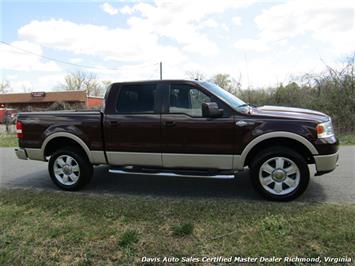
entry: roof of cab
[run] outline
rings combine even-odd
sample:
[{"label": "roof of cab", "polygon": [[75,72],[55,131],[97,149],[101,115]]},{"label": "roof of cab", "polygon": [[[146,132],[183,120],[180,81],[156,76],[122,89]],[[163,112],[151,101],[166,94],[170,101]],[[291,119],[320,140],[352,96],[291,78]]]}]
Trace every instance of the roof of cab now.
[{"label": "roof of cab", "polygon": [[162,80],[146,80],[136,81],[132,81],[116,82],[112,83],[112,85],[125,84],[136,84],[153,83],[175,83],[179,82],[186,83],[194,83],[198,84],[203,81],[199,80],[195,80],[183,79],[164,79]]}]

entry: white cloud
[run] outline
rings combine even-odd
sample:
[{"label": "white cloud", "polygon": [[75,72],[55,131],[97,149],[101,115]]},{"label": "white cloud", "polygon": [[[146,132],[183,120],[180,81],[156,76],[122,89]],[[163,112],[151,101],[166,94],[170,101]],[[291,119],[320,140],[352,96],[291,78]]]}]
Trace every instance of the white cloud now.
[{"label": "white cloud", "polygon": [[233,23],[237,26],[239,27],[242,26],[242,18],[238,16],[236,16],[232,18]]},{"label": "white cloud", "polygon": [[[221,0],[169,1],[158,0],[154,2],[126,2],[126,6],[114,8],[116,14],[124,14],[127,20],[123,26],[110,26],[80,23],[62,19],[34,20],[19,29],[18,34],[20,39],[29,41],[41,50],[36,51],[42,53],[41,47],[51,48],[52,52],[61,51],[69,52],[71,56],[70,63],[81,63],[90,57],[90,62],[97,60],[97,67],[83,70],[97,73],[99,79],[108,79],[114,81],[145,79],[155,79],[159,77],[159,67],[156,63],[163,60],[163,78],[184,78],[186,70],[197,69],[209,76],[222,72],[237,76],[241,72],[243,86],[256,86],[271,85],[284,80],[290,75],[321,69],[322,65],[318,55],[310,56],[310,52],[315,50],[315,44],[319,44],[320,53],[324,54],[328,51],[334,51],[338,58],[352,47],[353,39],[351,17],[353,10],[346,2],[310,1],[301,0],[297,1],[279,2],[264,10],[254,20],[260,32],[254,36],[235,41],[234,48],[269,53],[259,54],[248,53],[249,60],[247,68],[242,54],[234,51],[230,44],[230,39],[240,30],[236,27],[248,26],[249,21],[243,20],[238,16],[231,18],[230,11],[250,4],[254,1]],[[58,71],[58,75],[44,76],[32,82],[34,88],[54,87],[66,74]],[[40,68],[48,70],[48,62],[37,58]],[[25,69],[26,64],[17,59],[22,65],[13,65],[12,69],[19,67]],[[332,61],[336,57],[323,57]],[[29,78],[23,77],[24,83]],[[304,53],[297,54],[302,49]],[[112,69],[114,65],[118,68]]]},{"label": "white cloud", "polygon": [[219,25],[219,23],[215,20],[211,18],[208,19],[204,21],[200,24],[200,27],[217,28]]},{"label": "white cloud", "polygon": [[[55,63],[46,61],[42,59],[36,55],[42,55],[43,51],[40,45],[26,41],[15,41],[9,44],[14,47],[2,45],[0,47],[0,69],[14,70],[19,71],[43,71],[48,72],[59,71],[60,67]],[[30,52],[30,53],[25,52],[20,49]]]},{"label": "white cloud", "polygon": [[[199,29],[199,23],[212,14],[221,13],[227,10],[244,6],[254,2],[250,0],[238,1],[232,0],[210,1],[190,1],[186,0],[170,2],[158,0],[151,4],[139,3],[125,7],[120,11],[128,14],[134,11],[138,15],[130,16],[127,20],[128,27],[120,27],[112,28],[91,24],[80,24],[60,19],[54,19],[41,21],[35,20],[21,27],[18,31],[19,37],[56,49],[71,52],[77,55],[85,55],[98,56],[105,60],[113,60],[123,62],[146,62],[169,61],[177,63],[187,60],[185,52],[199,54],[204,56],[215,55],[219,52],[218,45]],[[117,12],[113,9],[106,3],[101,6],[112,14]],[[209,26],[214,27],[216,22],[208,18],[205,22]],[[161,44],[160,38],[167,38],[171,44]]]},{"label": "white cloud", "polygon": [[105,3],[100,6],[103,11],[112,16],[117,14],[118,13],[118,9],[113,7],[113,6],[108,3]]},{"label": "white cloud", "polygon": [[22,92],[34,89],[32,81],[20,79],[21,80],[18,80],[10,81],[10,86],[11,92]]},{"label": "white cloud", "polygon": [[234,47],[239,49],[248,50],[259,52],[263,52],[268,50],[270,49],[268,45],[262,40],[252,39],[242,39],[236,42],[235,41]]},{"label": "white cloud", "polygon": [[[197,0],[193,1],[187,0],[183,0],[179,1],[155,1],[155,4],[140,3],[135,5],[133,7],[137,12],[141,14],[141,17],[134,17],[128,20],[129,25],[134,26],[139,26],[143,27],[148,31],[154,32],[160,36],[163,36],[174,40],[185,47],[186,50],[193,50],[196,52],[201,51],[201,55],[214,55],[218,53],[218,48],[214,41],[210,40],[206,35],[198,31],[198,24],[205,18],[215,14],[222,13],[227,10],[241,8],[249,5],[256,1],[250,0],[239,1],[233,0],[222,0],[218,1],[212,0]],[[200,46],[200,49],[191,49],[192,46],[196,47]]]},{"label": "white cloud", "polygon": [[114,60],[124,62],[141,62],[178,59],[176,60],[180,60],[184,57],[178,49],[172,46],[159,44],[158,39],[156,35],[138,28],[133,29],[115,28],[111,29],[105,26],[100,26],[89,24],[79,24],[63,20],[52,20],[45,21],[34,21],[22,27],[18,31],[19,35],[23,38],[29,39],[33,41],[53,48],[70,52],[79,55],[87,55],[98,56],[105,60]]},{"label": "white cloud", "polygon": [[[318,73],[322,71],[325,67],[323,63],[317,58],[305,58],[301,60],[297,61],[293,58],[301,58],[303,53],[298,53],[295,51],[292,52],[296,55],[292,57],[292,60],[286,60],[282,61],[275,59],[275,57],[271,56],[250,60],[249,59],[248,66],[248,73],[244,70],[244,77],[248,76],[250,81],[243,79],[244,88],[248,85],[255,88],[261,87],[274,86],[280,83],[286,84],[293,77],[299,77],[307,73]],[[290,55],[284,54],[285,57],[290,59]]]},{"label": "white cloud", "polygon": [[72,58],[68,61],[70,61],[70,63],[75,63],[73,64],[80,63],[83,61],[82,58],[79,58],[75,57],[77,58]]},{"label": "white cloud", "polygon": [[[255,22],[260,31],[259,36],[253,40],[253,46],[255,51],[266,50],[259,47],[271,46],[277,43],[281,40],[286,40],[296,37],[301,37],[308,34],[315,40],[321,41],[325,45],[329,45],[334,48],[343,53],[351,52],[354,48],[355,37],[354,30],[354,6],[352,1],[342,0],[337,1],[325,0],[315,0],[311,1],[305,0],[290,0],[285,3],[277,4],[265,10],[255,18]],[[241,39],[236,42],[236,48],[243,48],[243,44],[248,42],[252,43],[250,39],[246,40]],[[247,49],[246,45],[244,48]]]},{"label": "white cloud", "polygon": [[61,72],[61,73],[50,75],[46,75],[39,77],[35,84],[36,88],[47,91],[59,86],[64,82],[64,78],[66,74],[65,72]]},{"label": "white cloud", "polygon": [[222,30],[226,31],[227,33],[229,31],[229,27],[224,23],[222,23],[221,26]]},{"label": "white cloud", "polygon": [[121,12],[119,13],[130,15],[134,13],[135,11],[135,9],[131,7],[126,5],[127,6],[122,7],[119,11]]}]

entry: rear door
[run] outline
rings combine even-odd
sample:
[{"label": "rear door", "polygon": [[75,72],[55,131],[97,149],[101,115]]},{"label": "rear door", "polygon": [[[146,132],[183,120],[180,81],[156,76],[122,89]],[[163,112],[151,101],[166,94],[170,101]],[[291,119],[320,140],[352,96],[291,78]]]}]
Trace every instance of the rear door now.
[{"label": "rear door", "polygon": [[157,83],[153,83],[121,84],[111,88],[110,97],[110,108],[106,108],[104,124],[106,153],[109,164],[116,165],[123,165],[162,166],[161,153],[161,122],[160,113],[161,105],[160,94]]},{"label": "rear door", "polygon": [[[175,168],[186,167],[199,168],[232,169],[233,161],[233,153],[235,145],[235,132],[234,117],[229,107],[222,102],[205,89],[193,83],[171,83],[169,89],[165,90],[164,105],[164,109],[162,115],[162,131],[163,145],[162,149],[163,163],[163,167]],[[202,116],[202,102],[216,102],[220,108],[224,109],[223,116],[218,118],[210,118]]]}]

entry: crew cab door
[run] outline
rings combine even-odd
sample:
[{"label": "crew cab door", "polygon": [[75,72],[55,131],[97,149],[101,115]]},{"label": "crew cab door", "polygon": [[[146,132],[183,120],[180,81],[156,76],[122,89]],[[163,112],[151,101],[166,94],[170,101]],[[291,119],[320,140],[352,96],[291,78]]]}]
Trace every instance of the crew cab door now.
[{"label": "crew cab door", "polygon": [[110,101],[108,101],[109,106],[106,107],[105,112],[104,126],[105,142],[106,151],[108,163],[112,165],[130,165],[153,166],[162,167],[161,152],[161,123],[160,119],[161,98],[157,84],[153,82],[149,83],[144,83],[128,84],[116,84],[116,87],[112,87],[109,96]]},{"label": "crew cab door", "polygon": [[[232,169],[233,161],[233,153],[235,145],[235,130],[234,117],[228,106],[211,94],[210,92],[194,83],[174,83],[170,84],[169,88],[164,89],[162,121],[162,136],[163,142],[162,150],[163,166],[171,168],[200,168],[223,169]],[[224,109],[222,116],[217,118],[205,117],[202,116],[202,102],[216,102],[220,108]]]}]

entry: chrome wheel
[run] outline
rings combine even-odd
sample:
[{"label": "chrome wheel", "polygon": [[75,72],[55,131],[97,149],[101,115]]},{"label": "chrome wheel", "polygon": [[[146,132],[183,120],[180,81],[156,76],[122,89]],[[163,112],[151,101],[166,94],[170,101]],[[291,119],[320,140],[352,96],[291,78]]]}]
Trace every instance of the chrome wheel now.
[{"label": "chrome wheel", "polygon": [[80,175],[80,168],[78,162],[72,157],[68,155],[60,155],[55,161],[53,165],[53,169],[55,178],[62,184],[67,186],[75,184],[79,179]]},{"label": "chrome wheel", "polygon": [[300,171],[296,163],[289,159],[284,157],[274,157],[269,159],[261,165],[259,172],[259,180],[263,188],[267,191],[273,194],[278,195],[284,195],[290,193],[295,190],[298,186],[300,182]]}]

